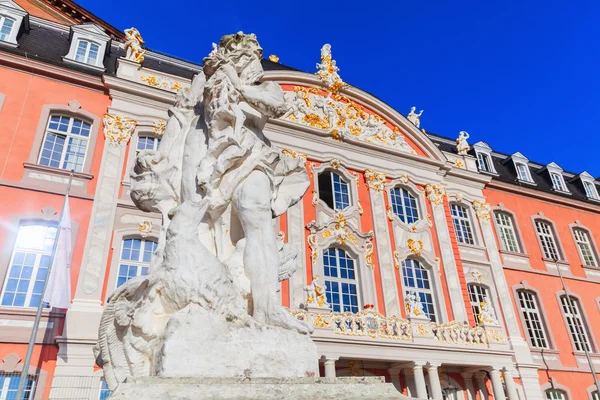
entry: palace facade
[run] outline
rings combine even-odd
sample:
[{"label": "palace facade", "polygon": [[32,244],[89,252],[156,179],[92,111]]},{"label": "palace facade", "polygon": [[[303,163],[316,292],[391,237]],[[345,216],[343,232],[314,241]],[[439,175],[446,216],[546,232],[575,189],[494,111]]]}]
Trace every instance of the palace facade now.
[{"label": "palace facade", "polygon": [[[482,141],[469,146],[466,132],[457,140],[427,133],[414,110],[405,116],[366,92],[345,83],[339,74],[329,45],[314,54],[320,64],[316,73],[302,72],[279,63],[276,55],[263,60],[264,79],[280,83],[290,110],[283,118],[269,121],[264,131],[285,157],[303,158],[312,183],[303,200],[274,222],[281,239],[300,248],[298,270],[280,286],[282,303],[315,328],[313,338],[322,357],[322,376],[382,375],[407,396],[437,399],[527,399],[600,400],[585,354],[600,369],[600,351],[595,335],[600,329],[600,267],[595,238],[600,241],[600,199],[595,178],[587,173],[571,174],[554,163],[540,166],[519,153],[499,154]],[[70,170],[74,170],[70,201],[73,224],[72,305],[69,310],[45,309],[36,342],[27,394],[29,399],[104,399],[109,395],[93,354],[102,309],[114,289],[133,277],[147,273],[161,226],[160,215],[139,211],[129,197],[129,171],[139,150],[157,150],[178,91],[186,89],[202,67],[138,47],[140,35],[130,29],[125,35],[71,1],[0,0],[0,132],[5,144],[0,151],[1,256],[0,268],[0,400],[15,395],[49,257]]]}]

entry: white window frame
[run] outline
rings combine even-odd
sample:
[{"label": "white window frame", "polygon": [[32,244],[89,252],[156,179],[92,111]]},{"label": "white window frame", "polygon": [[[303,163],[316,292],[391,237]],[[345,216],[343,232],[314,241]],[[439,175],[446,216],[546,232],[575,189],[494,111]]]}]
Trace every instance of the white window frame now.
[{"label": "white window frame", "polygon": [[[548,334],[543,316],[541,312],[537,294],[529,290],[519,289],[517,292],[517,304],[524,322],[523,330],[527,333],[531,345],[536,348],[550,349],[550,343]],[[532,326],[536,324],[539,326]]]},{"label": "white window frame", "polygon": [[[23,221],[19,226],[19,231],[13,247],[9,265],[4,283],[0,295],[0,306],[18,308],[37,308],[37,305],[30,305],[36,282],[44,282],[37,280],[37,275],[41,265],[41,261],[42,257],[47,257],[49,263],[51,256],[51,249],[24,247],[19,247],[19,233],[24,226],[35,226],[44,227],[44,239],[49,239],[48,230],[51,228],[57,229],[58,225],[54,222],[40,221],[32,220],[34,221]],[[34,255],[35,259],[32,268],[27,289],[23,305],[14,305],[14,297],[12,304],[2,305],[4,301],[9,280],[14,278],[11,274],[16,253],[24,253],[27,255]],[[17,281],[17,285],[24,279],[20,279],[24,267],[23,265],[20,272]],[[18,290],[18,285],[15,293],[24,293]],[[43,301],[43,294],[41,294],[40,301]]]},{"label": "white window frame", "polygon": [[[94,66],[98,66],[101,45],[90,40],[86,39],[80,39],[77,41],[76,48],[75,61]],[[96,48],[96,58],[94,62],[90,62],[90,56],[91,50],[94,45]],[[83,59],[78,59],[79,55],[79,50],[82,44],[85,44],[85,50],[84,54]]]},{"label": "white window frame", "polygon": [[9,34],[4,40],[0,40],[1,45],[13,47],[18,47],[17,37],[22,28],[27,29],[29,28],[29,15],[26,10],[12,0],[5,0],[0,2],[0,27],[3,25],[5,17],[13,20],[13,25]]},{"label": "white window frame", "polygon": [[[513,215],[506,212],[500,211],[494,211],[494,217],[500,238],[501,250],[508,251],[516,253],[522,253],[521,245],[517,233],[515,226]],[[510,241],[514,242],[514,246],[512,249]],[[499,220],[504,219],[501,221]]]},{"label": "white window frame", "polygon": [[[136,267],[136,276],[143,276],[142,272],[145,267],[149,273],[153,255],[156,248],[157,242],[149,238],[133,237],[124,237],[121,243],[119,259],[117,266],[115,288],[120,287],[135,276],[123,275],[121,275],[121,266],[127,266],[128,270],[132,266]],[[125,248],[125,242],[129,240],[138,240],[141,242],[137,260],[123,258],[123,252]],[[150,261],[144,261],[144,256],[146,243],[154,243],[155,247],[151,255]],[[129,278],[120,284],[119,283],[119,279],[122,277],[127,277]]]},{"label": "white window frame", "polygon": [[[543,258],[550,260],[563,260],[562,252],[559,246],[554,227],[552,223],[544,219],[536,218],[534,221],[534,226],[539,243]],[[551,254],[552,252],[556,253],[556,258]],[[548,227],[547,231],[542,227]]]},{"label": "white window frame", "polygon": [[[2,14],[0,14],[0,38],[0,42],[8,42],[9,40],[12,36],[13,31],[17,25],[17,21],[14,17]],[[13,23],[12,24],[8,33],[2,33],[1,31],[6,21],[10,21]],[[3,38],[1,36],[3,34],[7,36]]]},{"label": "white window frame", "polygon": [[593,390],[590,395],[591,399],[592,400],[600,400],[600,392],[599,394],[598,390]]},{"label": "white window frame", "polygon": [[[65,137],[65,142],[59,163],[59,167],[53,167],[49,166],[47,167],[68,170],[63,166],[66,157],[69,143],[71,139],[86,141],[85,150],[81,164],[81,170],[75,170],[75,172],[84,172],[85,164],[88,155],[90,139],[93,129],[92,123],[84,119],[60,113],[53,113],[49,115],[39,153],[37,163],[42,166],[41,161],[43,155],[44,147],[49,133],[56,135]],[[50,124],[53,117],[69,118],[69,122],[67,132],[64,132],[57,129],[51,129]],[[72,134],[73,126],[75,120],[88,124],[90,128],[87,136]]]},{"label": "white window frame", "polygon": [[[487,143],[481,141],[474,144],[473,147],[476,155],[477,161],[478,170],[485,173],[490,174],[496,175],[498,174],[494,166],[492,154],[492,150]],[[488,169],[483,169],[482,166],[481,157],[485,157],[488,164]]]},{"label": "white window frame", "polygon": [[[156,151],[157,150],[161,140],[161,138],[156,136],[157,135],[152,135],[146,134],[148,135],[138,135],[136,143],[136,149],[135,147],[136,156],[140,151],[147,150],[152,150]],[[152,148],[140,149],[139,147],[140,143],[140,139],[152,140],[153,144]]]},{"label": "white window frame", "polygon": [[554,190],[560,191],[563,192],[567,192],[566,184],[565,183],[563,178],[561,174],[556,172],[551,172],[550,174],[552,182],[552,186]]},{"label": "white window frame", "polygon": [[[470,210],[467,206],[455,203],[451,203],[450,206],[452,223],[454,228],[457,241],[460,244],[472,245],[476,245],[477,242],[475,234],[474,225],[472,221]],[[462,209],[464,215],[455,215],[455,208],[459,208]],[[471,237],[470,238],[470,242],[468,239],[466,242],[459,238],[464,237],[465,233],[467,238]],[[459,230],[464,234],[459,236],[459,231],[458,227],[463,228]]]},{"label": "white window frame", "polygon": [[490,173],[492,169],[491,164],[491,159],[489,155],[485,153],[481,152],[477,152],[476,155],[477,155],[478,167],[480,171]]},{"label": "white window frame", "polygon": [[[390,189],[390,204],[391,204],[393,213],[399,218],[399,220],[406,224],[411,224],[416,222],[421,219],[421,214],[419,205],[419,201],[418,197],[413,194],[412,191],[405,187],[401,186],[396,186]],[[409,221],[410,218],[414,218],[407,213],[407,208],[405,202],[405,197],[409,197],[409,201],[414,201],[414,208],[416,212],[416,219]],[[396,198],[400,198],[400,205],[395,202]],[[398,192],[400,194],[395,194]]]},{"label": "white window frame", "polygon": [[545,391],[546,399],[549,400],[568,400],[567,394],[563,391],[558,389],[548,389]]},{"label": "white window frame", "polygon": [[[437,304],[436,292],[435,290],[436,284],[434,279],[432,276],[432,270],[425,265],[419,260],[411,258],[407,258],[401,263],[400,270],[400,275],[404,298],[409,292],[413,292],[418,296],[420,301],[422,302],[421,293],[425,297],[430,296],[433,310],[433,313],[428,313],[424,307],[424,314],[431,319],[432,322],[440,322],[440,315]],[[415,269],[421,269],[428,283],[429,288],[419,288],[416,282],[417,278],[414,274]],[[415,282],[415,286],[408,286],[408,278],[412,278]],[[414,271],[410,277],[405,274],[408,270]],[[413,263],[412,267],[407,267],[406,263]]]},{"label": "white window frame", "polygon": [[516,162],[515,165],[517,172],[518,180],[530,182],[531,180],[529,174],[529,167],[525,164],[520,162]]},{"label": "white window frame", "polygon": [[[333,302],[328,300],[329,303],[332,308],[332,311],[339,312],[354,312],[351,308],[355,307],[351,304],[346,304],[344,301],[344,295],[345,293],[342,288],[344,284],[353,285],[356,293],[356,299],[357,303],[355,312],[357,313],[361,310],[361,296],[358,276],[359,272],[358,270],[359,266],[357,260],[344,248],[337,246],[331,246],[322,251],[323,272],[324,270],[323,279],[325,282],[327,294],[333,294],[331,285],[330,283],[334,282],[338,284],[339,292],[338,290],[340,310],[335,310]],[[354,279],[341,277],[341,273],[340,252],[343,252],[346,260],[351,260],[354,274]],[[339,276],[335,277],[326,275],[325,270],[329,266],[325,261],[326,254],[329,250],[333,250],[336,263],[335,267]]]},{"label": "white window frame", "polygon": [[[105,71],[104,65],[103,63],[106,55],[110,50],[110,43],[111,39],[101,27],[92,23],[83,23],[85,24],[71,26],[71,33],[69,53],[63,57],[63,61],[81,66],[85,66],[98,71]],[[77,60],[77,52],[80,41],[85,41],[99,46],[97,60],[94,64]],[[86,49],[86,61],[89,54],[89,45]]]},{"label": "white window frame", "polygon": [[594,177],[586,171],[583,171],[579,176],[583,186],[586,196],[588,200],[600,201],[600,196],[596,186]]},{"label": "white window frame", "polygon": [[570,303],[565,293],[559,297],[562,312],[564,316],[571,340],[575,351],[583,352],[584,350],[583,346],[586,345],[588,351],[593,352],[593,346],[586,328],[587,326],[583,318],[580,304],[578,299],[572,296],[570,298]]},{"label": "white window frame", "polygon": [[[317,189],[319,198],[326,206],[336,212],[336,213],[344,211],[353,206],[354,202],[352,190],[352,183],[347,180],[341,173],[333,169],[328,168],[317,173],[317,184],[322,174],[329,174],[330,178],[332,201],[332,207],[323,199],[321,191],[325,189],[319,185]],[[336,177],[339,181],[339,184],[342,189],[345,188],[346,192],[339,192],[342,196],[344,195],[348,197],[348,204],[342,207],[343,204],[337,204],[339,203],[336,199]]]},{"label": "white window frame", "polygon": [[[516,172],[518,181],[534,185],[536,184],[533,180],[529,166],[529,161],[524,155],[519,152],[515,152],[517,153],[512,154],[508,160],[512,160]],[[521,172],[520,167],[524,167]]]},{"label": "white window frame", "polygon": [[572,227],[572,231],[574,240],[578,249],[581,260],[583,265],[588,266],[597,267],[599,266],[598,262],[597,253],[589,231],[589,230],[579,227]]},{"label": "white window frame", "polygon": [[[476,283],[468,283],[467,288],[470,302],[473,313],[474,318],[477,325],[481,325],[481,322],[479,320],[479,316],[481,309],[481,303],[487,298],[491,303],[491,298],[490,293],[488,287],[482,284]],[[488,305],[493,308],[493,303]],[[470,288],[474,288],[473,290]]]},{"label": "white window frame", "polygon": [[[17,389],[21,378],[19,374],[9,374],[0,372],[0,377],[4,377],[4,381],[2,386],[0,386],[0,399],[6,399],[9,393],[10,383],[13,379],[17,381]],[[33,400],[35,395],[36,386],[37,382],[35,378],[29,375],[28,374],[27,379],[32,381],[32,384],[30,390],[27,390],[27,386],[25,386],[23,396],[24,394],[23,400]],[[10,390],[12,391],[16,399],[17,391]],[[13,388],[15,387],[13,383]]]}]

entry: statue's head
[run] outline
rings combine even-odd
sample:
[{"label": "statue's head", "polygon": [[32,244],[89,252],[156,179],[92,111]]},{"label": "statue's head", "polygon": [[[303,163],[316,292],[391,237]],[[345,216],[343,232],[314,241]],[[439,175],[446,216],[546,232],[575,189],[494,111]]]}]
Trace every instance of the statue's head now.
[{"label": "statue's head", "polygon": [[415,113],[416,109],[416,107],[414,106],[412,107],[411,108],[411,113]]},{"label": "statue's head", "polygon": [[261,65],[261,61],[263,54],[263,50],[260,46],[254,34],[244,34],[242,31],[237,33],[223,36],[216,47],[203,61],[205,74],[208,79],[221,66],[226,63],[231,63],[235,68],[243,84],[250,84],[255,82],[263,76],[264,72]]}]

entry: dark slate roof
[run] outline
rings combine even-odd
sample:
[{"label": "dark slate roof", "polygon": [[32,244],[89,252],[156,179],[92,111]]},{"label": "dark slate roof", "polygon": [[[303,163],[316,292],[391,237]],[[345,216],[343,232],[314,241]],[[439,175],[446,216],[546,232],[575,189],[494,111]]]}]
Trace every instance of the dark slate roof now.
[{"label": "dark slate roof", "polygon": [[[496,180],[561,196],[562,197],[598,204],[598,201],[588,200],[582,183],[577,175],[563,170],[563,176],[567,188],[571,194],[568,194],[553,190],[550,176],[545,167],[530,161],[529,167],[530,173],[536,185],[520,182],[517,178],[517,172],[513,163],[510,155],[496,152],[492,152],[492,161],[495,169],[498,175],[493,174],[489,174],[492,178]],[[443,137],[443,136],[428,133],[428,136],[436,145],[441,150],[449,153],[458,154],[453,139]],[[475,152],[472,148],[469,153],[475,157]],[[452,144],[447,142],[452,140]],[[598,185],[596,187],[598,191]]]}]

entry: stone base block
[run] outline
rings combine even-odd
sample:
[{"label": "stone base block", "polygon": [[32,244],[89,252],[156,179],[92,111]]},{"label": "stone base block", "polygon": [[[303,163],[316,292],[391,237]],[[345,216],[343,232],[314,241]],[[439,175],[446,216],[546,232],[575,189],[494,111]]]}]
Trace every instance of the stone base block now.
[{"label": "stone base block", "polygon": [[360,400],[371,399],[375,400],[402,399],[407,400],[412,398],[401,395],[391,383],[385,383],[382,377],[315,378],[211,378],[159,377],[146,377],[142,378],[129,378],[118,387],[109,399],[114,400],[139,400],[143,399],[164,400],[193,400],[206,399],[223,400],[228,399],[251,400],[269,400],[273,399],[300,400],[329,399]]}]

